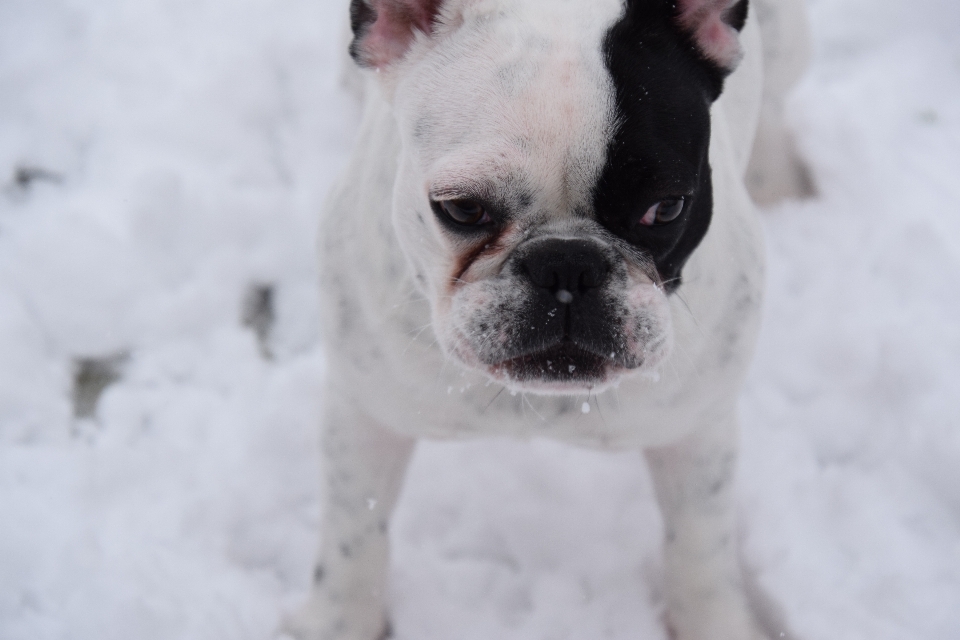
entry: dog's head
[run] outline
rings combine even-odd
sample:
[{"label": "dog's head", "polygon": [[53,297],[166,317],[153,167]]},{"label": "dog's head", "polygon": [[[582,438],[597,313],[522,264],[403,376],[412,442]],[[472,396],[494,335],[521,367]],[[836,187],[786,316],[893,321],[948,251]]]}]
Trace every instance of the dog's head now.
[{"label": "dog's head", "polygon": [[397,116],[402,145],[393,203],[396,232],[422,290],[432,305],[434,330],[445,353],[515,388],[546,393],[574,393],[602,388],[631,371],[653,371],[671,351],[672,333],[668,297],[679,285],[682,266],[707,232],[712,210],[709,109],[739,58],[738,32],[746,17],[747,0],[468,0],[352,0],[353,58],[379,73]]}]

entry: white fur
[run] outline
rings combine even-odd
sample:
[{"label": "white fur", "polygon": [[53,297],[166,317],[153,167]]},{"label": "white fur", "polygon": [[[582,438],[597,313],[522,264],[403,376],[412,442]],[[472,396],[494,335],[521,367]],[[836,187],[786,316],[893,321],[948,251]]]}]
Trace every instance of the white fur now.
[{"label": "white fur", "polygon": [[[576,237],[618,251],[596,224],[577,216],[602,165],[613,113],[611,83],[597,43],[621,12],[620,0],[465,0],[448,4],[433,35],[417,34],[406,56],[368,77],[363,122],[354,156],[325,208],[321,232],[325,327],[330,374],[325,395],[324,450],[326,504],[318,565],[322,568],[310,602],[287,626],[292,634],[310,640],[378,640],[386,627],[387,524],[416,438],[468,438],[480,436],[553,437],[588,447],[645,449],[666,523],[667,595],[670,622],[678,640],[758,640],[762,638],[743,594],[736,560],[732,490],[737,438],[735,405],[757,332],[763,275],[763,251],[757,214],[744,187],[744,174],[760,108],[759,34],[752,19],[741,36],[746,58],[713,109],[710,160],[713,168],[714,214],[711,229],[684,269],[684,284],[676,295],[665,296],[645,267],[626,258],[616,293],[631,310],[630,352],[650,352],[639,371],[614,375],[618,400],[597,389],[535,388],[520,396],[500,392],[507,381],[480,357],[498,333],[479,337],[470,325],[492,300],[509,301],[517,282],[497,280],[512,251],[538,239]],[[441,232],[429,208],[429,194],[455,195],[465,181],[482,180],[509,197],[518,178],[535,193],[525,215],[498,246],[469,267],[457,283],[449,277],[462,249]],[[603,412],[581,413],[582,400],[593,391]]]}]

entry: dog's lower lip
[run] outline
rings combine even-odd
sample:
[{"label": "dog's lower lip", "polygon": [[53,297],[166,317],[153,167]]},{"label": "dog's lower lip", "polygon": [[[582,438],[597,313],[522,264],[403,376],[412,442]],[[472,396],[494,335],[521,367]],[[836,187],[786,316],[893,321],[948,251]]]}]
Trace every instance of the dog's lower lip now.
[{"label": "dog's lower lip", "polygon": [[593,383],[603,381],[607,376],[610,359],[588,351],[568,340],[564,340],[544,350],[527,354],[506,360],[494,366],[494,370],[505,374],[511,379],[519,382],[532,381],[569,383]]}]

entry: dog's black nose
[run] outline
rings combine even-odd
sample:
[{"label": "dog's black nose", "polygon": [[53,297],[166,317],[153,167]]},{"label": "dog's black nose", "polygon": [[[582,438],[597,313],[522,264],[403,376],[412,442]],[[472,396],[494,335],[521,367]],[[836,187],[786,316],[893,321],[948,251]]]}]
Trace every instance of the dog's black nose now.
[{"label": "dog's black nose", "polygon": [[581,240],[564,240],[556,239],[539,243],[521,260],[520,267],[531,283],[538,288],[547,291],[563,304],[571,304],[577,294],[581,295],[600,287],[605,283],[610,270],[610,266],[607,259],[595,244]]}]

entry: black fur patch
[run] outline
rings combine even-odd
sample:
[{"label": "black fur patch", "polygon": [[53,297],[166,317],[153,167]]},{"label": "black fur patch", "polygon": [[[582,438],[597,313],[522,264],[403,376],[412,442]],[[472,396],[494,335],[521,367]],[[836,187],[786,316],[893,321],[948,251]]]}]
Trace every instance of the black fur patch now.
[{"label": "black fur patch", "polygon": [[[678,25],[675,5],[665,0],[628,0],[624,15],[607,33],[603,47],[607,65],[615,86],[617,128],[609,144],[606,163],[593,193],[597,221],[647,254],[653,260],[668,292],[679,286],[681,270],[708,230],[713,210],[711,173],[708,158],[710,135],[710,105],[720,95],[727,72],[703,56],[691,38]],[[660,200],[683,196],[686,200],[683,213],[673,222],[650,227],[637,224],[646,211]],[[730,23],[735,27],[745,19],[747,0],[743,0],[730,10]]]}]

